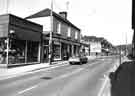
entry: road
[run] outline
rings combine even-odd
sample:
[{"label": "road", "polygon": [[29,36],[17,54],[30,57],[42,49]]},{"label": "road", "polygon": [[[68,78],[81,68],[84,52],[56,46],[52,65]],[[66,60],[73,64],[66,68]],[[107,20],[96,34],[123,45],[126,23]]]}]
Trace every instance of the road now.
[{"label": "road", "polygon": [[35,72],[28,73],[27,75],[19,77],[12,78],[4,80],[0,80],[0,96],[99,96],[104,85],[105,80],[105,76],[114,65],[117,60],[117,58],[115,57],[104,57],[102,58],[98,58],[94,60],[90,61],[86,64],[82,65],[69,65],[63,66],[48,70],[43,69],[39,71]]}]

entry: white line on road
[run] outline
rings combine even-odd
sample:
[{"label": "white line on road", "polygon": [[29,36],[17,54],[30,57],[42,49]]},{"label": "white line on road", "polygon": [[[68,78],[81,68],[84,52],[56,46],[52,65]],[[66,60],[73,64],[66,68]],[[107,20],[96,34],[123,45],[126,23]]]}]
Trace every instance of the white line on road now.
[{"label": "white line on road", "polygon": [[34,86],[27,88],[26,89],[19,92],[18,93],[18,94],[22,94],[28,91],[37,87],[38,87],[38,85],[34,85]]},{"label": "white line on road", "polygon": [[[56,79],[65,78],[70,76],[81,71],[82,70],[84,70],[84,68],[80,68],[74,71],[69,74],[70,73],[62,75],[54,79]],[[18,93],[18,94],[22,94],[35,88],[39,86],[37,85],[33,85],[35,86],[32,86],[28,88],[26,88],[26,89],[19,92]]]},{"label": "white line on road", "polygon": [[98,92],[98,96],[102,96],[104,90],[106,85],[107,85],[107,84],[109,80],[108,76],[104,75],[105,79],[101,88],[100,89],[99,94]]},{"label": "white line on road", "polygon": [[84,68],[80,68],[76,70],[70,73],[69,73],[62,75],[59,77],[57,78],[65,78],[77,73],[83,70],[84,70]]},{"label": "white line on road", "polygon": [[[75,74],[85,69],[86,68],[81,68],[77,69],[71,72],[60,76],[54,79],[56,79],[65,78]],[[92,63],[88,66],[90,67],[96,64],[97,64],[99,63],[94,63],[96,62]]]}]

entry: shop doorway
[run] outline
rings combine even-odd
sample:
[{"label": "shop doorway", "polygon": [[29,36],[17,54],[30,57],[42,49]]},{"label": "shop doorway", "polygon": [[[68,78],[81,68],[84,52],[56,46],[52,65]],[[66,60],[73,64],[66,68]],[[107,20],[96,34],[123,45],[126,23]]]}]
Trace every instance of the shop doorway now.
[{"label": "shop doorway", "polygon": [[43,50],[44,48],[43,53],[43,62],[48,62],[49,60],[48,56],[49,58],[49,49],[48,45],[44,45],[46,46],[43,46]]}]

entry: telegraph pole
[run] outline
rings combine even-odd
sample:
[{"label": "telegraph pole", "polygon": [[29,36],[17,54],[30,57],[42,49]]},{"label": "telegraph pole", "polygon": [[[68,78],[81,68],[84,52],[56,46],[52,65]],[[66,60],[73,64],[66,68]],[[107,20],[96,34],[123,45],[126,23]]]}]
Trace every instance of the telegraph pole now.
[{"label": "telegraph pole", "polygon": [[69,9],[69,1],[66,2],[66,8],[68,12]]},{"label": "telegraph pole", "polygon": [[9,0],[6,0],[6,12],[8,15],[9,11]]},{"label": "telegraph pole", "polygon": [[49,40],[49,64],[52,64],[52,40],[53,28],[53,0],[51,0],[51,9],[50,16],[51,20],[50,18],[51,24],[50,36],[48,37],[50,37]]},{"label": "telegraph pole", "polygon": [[[6,44],[6,48],[7,46],[6,51],[6,62],[8,65],[9,61],[8,59],[9,57],[9,34],[7,37]],[[9,0],[7,0],[6,3],[6,14],[9,14]],[[9,26],[8,28],[8,35],[9,33]]]}]

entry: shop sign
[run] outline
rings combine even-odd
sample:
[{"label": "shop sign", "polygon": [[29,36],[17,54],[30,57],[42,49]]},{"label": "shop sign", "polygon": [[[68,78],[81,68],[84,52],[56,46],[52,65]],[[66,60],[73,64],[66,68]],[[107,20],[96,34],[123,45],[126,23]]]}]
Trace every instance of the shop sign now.
[{"label": "shop sign", "polygon": [[56,41],[53,42],[55,43],[53,44],[60,45],[60,42]]}]

